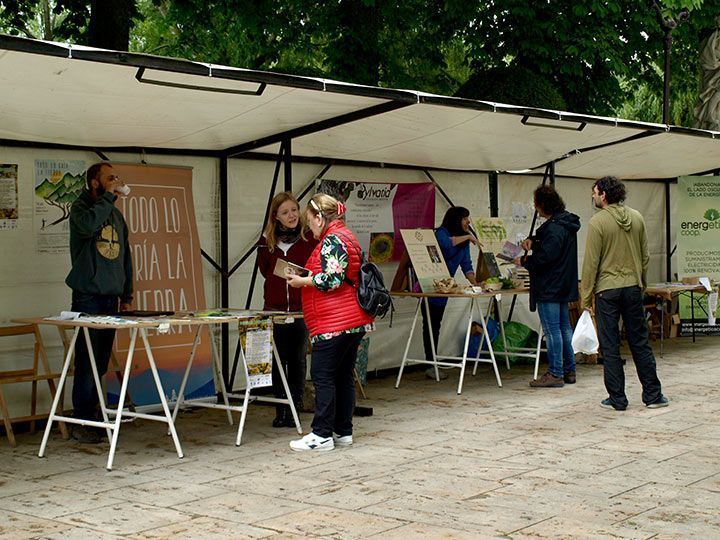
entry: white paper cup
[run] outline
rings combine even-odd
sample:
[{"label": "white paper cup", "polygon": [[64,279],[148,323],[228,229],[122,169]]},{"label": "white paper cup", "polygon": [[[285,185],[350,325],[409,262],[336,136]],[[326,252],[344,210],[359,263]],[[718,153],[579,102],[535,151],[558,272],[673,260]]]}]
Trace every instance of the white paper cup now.
[{"label": "white paper cup", "polygon": [[118,192],[125,196],[129,195],[131,191],[131,188],[127,185],[124,184],[120,186],[117,189]]}]

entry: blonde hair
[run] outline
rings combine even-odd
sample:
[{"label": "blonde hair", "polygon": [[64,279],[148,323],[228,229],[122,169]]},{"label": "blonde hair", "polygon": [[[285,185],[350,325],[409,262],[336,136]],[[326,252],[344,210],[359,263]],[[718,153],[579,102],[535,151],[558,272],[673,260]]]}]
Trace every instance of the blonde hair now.
[{"label": "blonde hair", "polygon": [[305,240],[306,223],[303,215],[299,213],[300,207],[299,202],[291,192],[282,192],[275,195],[271,202],[268,220],[265,226],[264,233],[269,251],[272,252],[277,245],[277,239],[275,234],[277,213],[280,206],[287,201],[291,201],[297,206],[298,210],[301,228],[300,233],[301,238]]},{"label": "blonde hair", "polygon": [[320,215],[325,221],[325,227],[331,222],[338,219],[344,220],[346,216],[338,214],[338,200],[328,194],[318,193],[311,198],[306,208],[305,213],[309,212],[314,216]]}]

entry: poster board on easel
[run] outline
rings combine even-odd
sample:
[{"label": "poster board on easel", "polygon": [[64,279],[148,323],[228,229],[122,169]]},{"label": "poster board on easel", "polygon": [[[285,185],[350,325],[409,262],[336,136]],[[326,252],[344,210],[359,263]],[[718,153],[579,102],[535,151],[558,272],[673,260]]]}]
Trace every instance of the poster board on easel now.
[{"label": "poster board on easel", "polygon": [[401,234],[421,290],[425,293],[431,293],[436,291],[435,282],[450,278],[446,263],[434,233],[433,229],[401,229]]}]

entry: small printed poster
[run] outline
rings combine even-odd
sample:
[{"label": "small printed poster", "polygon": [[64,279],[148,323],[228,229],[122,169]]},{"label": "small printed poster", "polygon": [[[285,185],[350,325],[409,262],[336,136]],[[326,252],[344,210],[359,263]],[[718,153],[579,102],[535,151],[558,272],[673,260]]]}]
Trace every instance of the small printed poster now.
[{"label": "small printed poster", "polygon": [[18,164],[0,164],[0,230],[16,229],[18,221]]},{"label": "small printed poster", "polygon": [[446,263],[434,233],[433,229],[401,229],[401,234],[422,291],[426,293],[437,292],[439,283],[450,278]]},{"label": "small printed poster", "polygon": [[484,217],[475,219],[473,224],[479,242],[481,243],[483,252],[488,253],[502,253],[505,242],[508,240],[507,230],[502,218],[497,218]]},{"label": "small printed poster", "polygon": [[240,342],[243,351],[247,374],[247,383],[249,389],[269,386],[272,386],[272,366],[273,358],[272,341],[273,325],[271,321],[257,318],[239,322]]},{"label": "small printed poster", "polygon": [[85,162],[81,160],[60,160],[44,159],[35,161],[35,175],[34,226],[36,245],[36,253],[53,254],[60,254],[69,253],[69,222],[70,208],[82,191],[85,185]]}]

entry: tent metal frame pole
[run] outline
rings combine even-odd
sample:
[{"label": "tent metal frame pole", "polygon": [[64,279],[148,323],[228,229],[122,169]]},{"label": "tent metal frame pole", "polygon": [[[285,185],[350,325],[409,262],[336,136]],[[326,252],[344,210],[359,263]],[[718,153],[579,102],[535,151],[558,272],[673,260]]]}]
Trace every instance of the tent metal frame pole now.
[{"label": "tent metal frame pole", "polygon": [[[229,210],[228,187],[228,161],[227,157],[221,157],[219,165],[220,209],[220,221],[221,283],[221,308],[229,308],[229,275],[227,271],[229,263],[228,246],[228,232]],[[221,325],[221,343],[222,365],[222,375],[227,388],[229,371],[228,353],[229,349],[229,330],[228,325]]]},{"label": "tent metal frame pole", "polygon": [[285,143],[285,152],[283,161],[284,173],[284,191],[292,193],[293,189],[292,168],[292,140],[288,139]]},{"label": "tent metal frame pole", "polygon": [[499,217],[499,176],[496,170],[488,174],[488,181],[489,203],[490,217]]},{"label": "tent metal frame pole", "polygon": [[436,180],[427,169],[422,169],[423,173],[427,176],[446,201],[451,207],[455,206],[453,202],[438,183]]},{"label": "tent metal frame pole", "polygon": [[393,100],[375,105],[370,107],[331,118],[258,139],[227,148],[224,153],[230,158],[249,151],[261,148],[325,130],[388,112],[417,103],[416,100],[397,101]]},{"label": "tent metal frame pole", "polygon": [[666,181],[664,184],[665,190],[665,226],[666,248],[666,281],[668,282],[672,281],[671,272],[671,247],[670,249],[671,241],[671,210],[670,206],[671,204],[670,181]]},{"label": "tent metal frame pole", "polygon": [[[262,236],[265,223],[267,223],[270,215],[270,210],[277,186],[279,178],[280,167],[286,162],[286,156],[289,152],[289,143],[283,142],[278,156],[271,186],[268,195],[265,212],[262,222],[263,226],[261,229],[260,235],[253,246],[250,249],[246,255],[256,252],[256,258],[252,273],[245,305],[245,309],[249,309],[251,303],[258,271],[257,260],[257,249],[259,241]],[[237,263],[233,270],[237,269],[241,263]],[[243,259],[248,258],[244,256]]]},{"label": "tent metal frame pole", "polygon": [[[292,165],[291,140],[282,141],[280,151],[277,156],[276,165],[273,177],[273,181],[269,192],[263,222],[263,226],[268,220],[273,198],[274,198],[279,176],[280,165],[282,164],[284,171],[284,191],[292,192]],[[248,291],[245,307],[245,309],[249,309],[251,304],[258,272],[257,249],[260,237],[248,253],[256,252],[256,256]],[[239,354],[240,350],[237,346],[234,356],[230,380],[234,381],[239,360]],[[260,235],[263,235],[262,229]]]},{"label": "tent metal frame pole", "polygon": [[303,190],[297,197],[298,201],[301,201],[308,193],[308,192],[312,190],[316,182],[324,177],[324,176],[333,165],[334,164],[328,163],[323,168],[317,176],[309,183],[307,185]]}]

